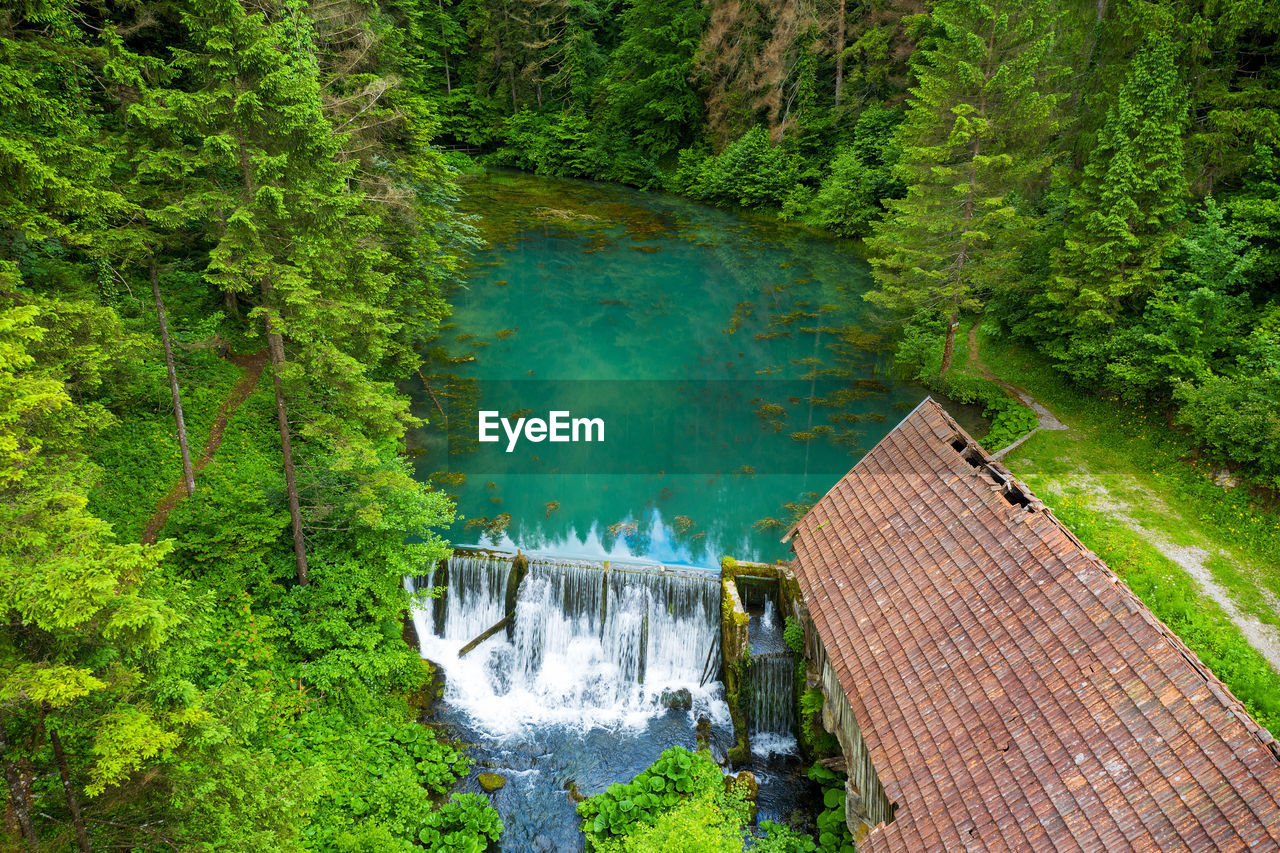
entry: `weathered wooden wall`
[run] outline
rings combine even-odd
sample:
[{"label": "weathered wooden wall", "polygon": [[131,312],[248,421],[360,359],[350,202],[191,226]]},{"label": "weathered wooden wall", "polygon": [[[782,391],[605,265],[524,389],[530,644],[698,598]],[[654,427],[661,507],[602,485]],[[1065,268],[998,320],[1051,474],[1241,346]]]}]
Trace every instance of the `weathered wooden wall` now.
[{"label": "weathered wooden wall", "polygon": [[870,756],[858,722],[851,708],[832,664],[813,624],[809,621],[805,631],[808,656],[820,674],[820,684],[824,695],[823,726],[835,735],[840,744],[848,778],[846,785],[846,822],[854,838],[861,838],[868,828],[892,821],[893,807],[888,800]]}]

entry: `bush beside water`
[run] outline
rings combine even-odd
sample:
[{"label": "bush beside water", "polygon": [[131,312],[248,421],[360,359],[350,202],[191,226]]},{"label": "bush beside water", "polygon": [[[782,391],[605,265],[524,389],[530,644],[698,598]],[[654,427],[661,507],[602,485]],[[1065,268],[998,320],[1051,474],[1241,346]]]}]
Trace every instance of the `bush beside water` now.
[{"label": "bush beside water", "polygon": [[753,808],[746,785],[724,775],[706,750],[692,752],[679,746],[666,749],[655,763],[628,783],[618,783],[578,804],[588,853],[742,853],[750,836],[751,850],[764,853],[853,853],[853,840],[844,823],[845,794],[842,776],[815,764],[808,775],[823,787],[823,808],[816,821],[819,833],[817,838],[776,822],[760,821],[758,836],[750,832]]}]

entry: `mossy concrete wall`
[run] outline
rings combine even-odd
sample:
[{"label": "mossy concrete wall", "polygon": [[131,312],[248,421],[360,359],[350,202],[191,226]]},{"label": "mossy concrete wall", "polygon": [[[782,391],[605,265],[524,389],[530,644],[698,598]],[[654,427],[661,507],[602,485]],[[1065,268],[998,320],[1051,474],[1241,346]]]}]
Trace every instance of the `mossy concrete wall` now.
[{"label": "mossy concrete wall", "polygon": [[[748,626],[748,616],[742,605],[734,575],[723,573],[724,562],[722,562],[721,629],[721,647],[726,701],[729,707],[735,734],[735,744],[729,751],[728,757],[731,764],[737,767],[750,761],[749,731],[741,697],[746,667],[749,659]],[[727,558],[725,562],[733,562]]]}]

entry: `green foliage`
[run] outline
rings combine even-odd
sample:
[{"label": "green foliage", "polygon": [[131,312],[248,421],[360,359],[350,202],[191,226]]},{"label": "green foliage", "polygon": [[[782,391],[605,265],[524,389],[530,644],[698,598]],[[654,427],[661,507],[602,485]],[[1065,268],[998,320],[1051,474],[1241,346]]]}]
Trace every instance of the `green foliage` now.
[{"label": "green foliage", "polygon": [[981,440],[990,453],[999,450],[1038,426],[1038,419],[1035,413],[1020,402],[1007,397],[1003,397],[989,403],[984,409],[984,416],[992,420],[991,430]]},{"label": "green foliage", "polygon": [[614,783],[605,791],[581,802],[577,806],[589,850],[596,850],[607,839],[630,834],[638,825],[650,825],[665,811],[690,798],[701,798],[724,787],[722,774],[708,754],[701,752],[694,753],[680,747],[671,747],[663,752],[658,760],[629,783]]},{"label": "green foliage", "polygon": [[784,825],[766,820],[759,822],[763,833],[751,848],[756,853],[814,853],[818,848],[814,840],[811,836],[798,832]]},{"label": "green foliage", "polygon": [[[1071,192],[1064,245],[1057,256],[1058,272],[1046,293],[1043,313],[1057,329],[1072,327],[1097,336],[1114,324],[1129,301],[1152,293],[1163,279],[1162,262],[1185,215],[1186,186],[1182,137],[1187,113],[1186,92],[1174,63],[1174,47],[1164,34],[1151,34],[1132,60],[1117,100],[1111,107],[1083,173]],[[1086,346],[1093,336],[1084,333],[1085,348],[1069,338],[1056,346],[1058,354],[1078,376],[1096,377],[1097,367]]]},{"label": "green foliage", "polygon": [[902,117],[899,111],[869,106],[858,117],[851,144],[838,150],[830,165],[830,172],[822,181],[815,195],[797,211],[787,211],[789,216],[798,216],[807,222],[844,236],[864,236],[871,232],[871,224],[883,215],[885,200],[902,197],[905,186],[894,176],[893,171],[901,154],[896,132]]},{"label": "green foliage", "polygon": [[683,800],[661,813],[650,823],[640,824],[621,837],[603,842],[593,849],[601,853],[718,853],[739,853],[743,850],[738,821],[727,815],[714,796],[702,795]]},{"label": "green foliage", "polygon": [[998,450],[1037,426],[1038,420],[1034,412],[1019,401],[1010,398],[1004,388],[994,381],[964,373],[953,373],[931,384],[950,398],[960,403],[983,405],[983,416],[992,420],[991,430],[981,439],[989,453]]},{"label": "green foliage", "polygon": [[822,790],[823,810],[816,819],[818,833],[817,838],[817,850],[821,853],[854,853],[854,840],[847,827],[845,816],[846,793],[843,776],[825,768],[816,763],[808,771],[809,778],[820,784]]},{"label": "green foliage", "polygon": [[[928,311],[943,319],[950,337],[961,312],[977,310],[987,292],[1013,284],[1016,250],[1036,226],[1019,203],[1019,193],[1045,175],[1052,159],[1044,144],[1060,123],[1054,108],[1060,98],[1051,88],[1058,74],[1052,55],[1054,19],[1045,3],[1022,4],[1012,13],[979,1],[939,2],[931,15],[940,35],[934,45],[915,54],[916,85],[902,128],[898,176],[907,186],[906,197],[887,202],[888,213],[868,240],[878,288],[866,297],[877,304],[907,315]],[[940,372],[949,370],[949,358],[943,357]]]},{"label": "green foliage", "polygon": [[823,728],[821,721],[821,715],[824,702],[824,694],[820,688],[813,688],[800,692],[797,701],[800,726],[800,739],[807,755],[818,757],[833,755],[839,751],[839,745],[834,736]]},{"label": "green foliage", "polygon": [[1226,221],[1225,212],[1209,197],[1203,218],[1185,239],[1179,242],[1166,262],[1166,277],[1146,301],[1141,318],[1126,328],[1115,330],[1107,344],[1110,350],[1106,368],[1110,384],[1129,393],[1135,390],[1164,395],[1182,382],[1204,381],[1214,376],[1231,372],[1236,360],[1247,353],[1248,325],[1253,318],[1252,306],[1247,296],[1248,276],[1258,253],[1250,249],[1240,229]]},{"label": "green foliage", "polygon": [[804,629],[800,622],[792,617],[788,616],[785,620],[784,630],[783,635],[784,641],[790,650],[797,655],[803,655],[804,651]]},{"label": "green foliage", "polygon": [[318,802],[312,824],[303,832],[317,850],[416,850],[418,846],[455,853],[477,853],[499,838],[503,825],[483,796],[457,793],[441,804],[437,801],[470,766],[456,746],[441,740],[432,730],[413,723],[383,723],[359,728],[338,714],[313,714],[293,745],[293,753],[304,766],[314,767],[328,775],[328,786]]},{"label": "green foliage", "polygon": [[483,158],[485,163],[562,177],[596,177],[639,186],[648,186],[655,181],[656,167],[652,159],[640,152],[622,147],[582,112],[541,113],[525,109],[505,120],[503,127],[503,143]]},{"label": "green foliage", "polygon": [[[708,752],[690,752],[678,746],[665,750],[657,761],[628,784],[616,783],[603,792],[578,804],[587,849],[596,853],[740,853],[744,848],[743,835],[756,809],[745,786],[723,776]],[[782,827],[766,829],[765,837],[752,848],[801,852],[814,850],[811,839],[804,847],[805,837]],[[773,847],[758,848],[762,842]]]},{"label": "green foliage", "polygon": [[1241,343],[1242,350],[1232,371],[1223,375],[1211,375],[1199,382],[1184,381],[1175,391],[1175,397],[1183,405],[1177,415],[1178,422],[1189,428],[1196,439],[1220,457],[1256,473],[1273,489],[1280,488],[1280,427],[1275,414],[1280,410],[1280,311],[1273,309]]},{"label": "green foliage", "polygon": [[679,165],[671,181],[672,187],[694,198],[715,203],[734,204],[746,207],[780,207],[794,190],[800,169],[799,159],[785,147],[773,144],[764,128],[756,127],[728,145],[720,154],[701,158],[689,152],[681,152]]},{"label": "green foliage", "polygon": [[621,16],[621,41],[610,56],[609,69],[602,82],[608,105],[607,114],[611,133],[623,135],[648,157],[658,161],[688,142],[701,122],[702,103],[691,83],[695,54],[705,17],[703,7],[678,0],[633,0]]},{"label": "green foliage", "polygon": [[[417,365],[416,347],[446,312],[440,289],[468,238],[454,217],[452,171],[428,145],[435,121],[426,97],[404,81],[409,69],[438,67],[446,57],[411,41],[442,21],[440,4],[389,3],[350,8],[340,27],[307,4],[173,3],[81,9],[56,1],[0,13],[0,172],[0,483],[8,522],[0,539],[0,586],[10,618],[0,635],[0,706],[7,772],[19,761],[30,778],[70,782],[32,787],[33,847],[66,842],[77,804],[94,817],[84,828],[94,849],[152,849],[163,826],[163,846],[194,850],[482,850],[501,835],[500,821],[483,798],[444,798],[468,764],[458,748],[414,724],[405,696],[422,687],[424,667],[399,636],[408,599],[400,580],[445,550],[435,530],[453,518],[449,499],[415,482],[399,450],[409,411],[390,381]],[[265,387],[237,389],[243,369],[214,354],[261,350],[264,314],[283,332],[288,361],[280,369],[293,428],[312,574],[305,588],[294,583],[274,401]],[[192,495],[173,507],[159,545],[132,545],[178,478],[172,406],[149,286],[149,259],[158,267],[193,448],[221,435]],[[368,51],[346,54],[346,33],[359,32]]]},{"label": "green foliage", "polygon": [[1280,274],[1280,152],[1280,145],[1259,143],[1254,146],[1248,172],[1239,191],[1228,196],[1225,205],[1234,221],[1248,237],[1252,245],[1259,250],[1255,260],[1255,271],[1260,280],[1275,280]]}]

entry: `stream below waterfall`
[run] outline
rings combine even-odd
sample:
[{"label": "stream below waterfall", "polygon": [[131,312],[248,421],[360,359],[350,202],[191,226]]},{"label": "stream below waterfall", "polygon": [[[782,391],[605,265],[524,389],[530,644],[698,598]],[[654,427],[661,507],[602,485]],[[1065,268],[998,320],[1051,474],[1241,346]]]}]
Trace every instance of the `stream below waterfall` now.
[{"label": "stream below waterfall", "polygon": [[[697,720],[710,720],[712,752],[722,757],[732,742],[732,727],[718,678],[719,558],[771,561],[789,556],[779,540],[787,527],[925,396],[922,388],[896,379],[869,323],[868,268],[851,243],[763,217],[719,211],[673,197],[587,182],[493,172],[464,179],[464,205],[487,244],[469,263],[464,284],[450,296],[454,314],[426,355],[422,376],[405,384],[425,425],[409,436],[416,475],[453,494],[460,513],[449,540],[529,556],[529,573],[517,586],[510,583],[511,559],[460,553],[449,562],[446,579],[428,566],[408,587],[445,586],[446,595],[413,613],[423,655],[444,669],[448,687],[432,718],[471,746],[476,765],[463,790],[479,791],[475,774],[490,769],[508,780],[491,797],[505,824],[503,851],[580,851],[583,846],[569,786],[588,796],[642,772],[668,745],[694,746]],[[748,709],[762,819],[781,820],[813,796],[797,759],[791,713],[794,668],[774,600],[749,606],[752,680]],[[479,412],[488,410],[514,421],[564,411],[603,422],[602,440],[574,442],[479,440]],[[513,622],[460,659],[460,648],[504,617],[514,604]],[[975,413],[952,407],[969,428],[979,427]]]}]

